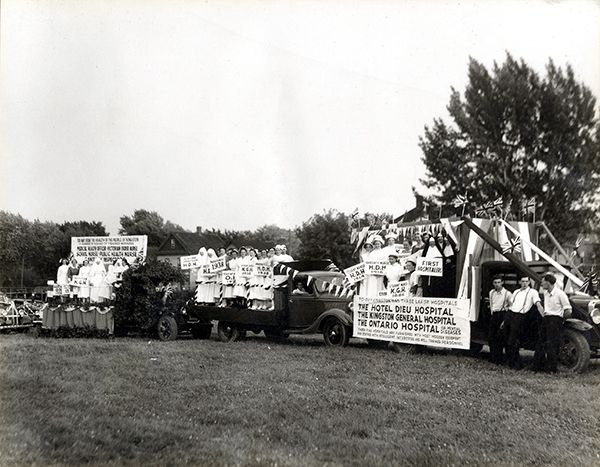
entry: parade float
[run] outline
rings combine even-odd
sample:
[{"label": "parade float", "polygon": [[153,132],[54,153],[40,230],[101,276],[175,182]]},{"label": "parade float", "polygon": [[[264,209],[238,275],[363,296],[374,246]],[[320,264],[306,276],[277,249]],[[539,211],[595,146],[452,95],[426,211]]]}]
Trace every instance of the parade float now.
[{"label": "parade float", "polygon": [[[380,226],[369,225],[353,229],[352,238],[356,251],[360,250],[365,241],[374,235],[403,239],[396,247],[401,263],[411,258],[417,265],[415,273],[420,274],[423,287],[422,297],[410,296],[403,287],[400,293],[383,292],[381,297],[356,297],[354,307],[354,336],[403,343],[468,350],[472,354],[479,352],[483,346],[488,344],[488,325],[490,318],[488,294],[492,287],[492,277],[502,276],[506,288],[511,291],[517,288],[518,277],[529,276],[535,288],[539,288],[542,275],[552,273],[557,279],[558,286],[568,294],[572,307],[572,315],[565,320],[560,351],[560,361],[563,368],[576,372],[585,370],[591,358],[600,357],[600,301],[590,294],[596,281],[595,276],[583,277],[571,259],[543,222],[508,221],[497,215],[493,215],[472,218],[467,216],[431,220],[420,219],[409,222],[386,223]],[[527,314],[521,341],[522,348],[534,350],[541,316],[533,307]],[[539,245],[541,235],[560,254],[561,261],[544,251]],[[364,263],[352,267],[368,271],[370,264]],[[415,254],[415,245],[422,241],[423,237],[428,244],[426,249],[422,243]],[[352,280],[360,280],[365,277],[364,272]]]}]

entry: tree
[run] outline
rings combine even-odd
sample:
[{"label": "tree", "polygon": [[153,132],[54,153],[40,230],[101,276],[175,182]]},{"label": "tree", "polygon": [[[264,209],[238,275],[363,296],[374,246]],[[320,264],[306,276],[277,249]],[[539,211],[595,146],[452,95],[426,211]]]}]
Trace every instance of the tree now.
[{"label": "tree", "polygon": [[549,60],[543,79],[522,60],[517,61],[508,53],[502,66],[494,63],[491,73],[481,64],[471,57],[468,69],[469,81],[463,97],[453,87],[448,108],[453,123],[448,124],[438,117],[431,127],[426,126],[424,136],[419,138],[427,173],[423,185],[432,190],[438,202],[449,205],[455,197],[467,192],[471,209],[502,196],[510,217],[521,219],[520,206],[524,200],[535,197],[537,202],[537,219],[543,219],[563,241],[577,235],[570,226],[590,227],[593,216],[593,198],[600,186],[600,125],[595,113],[596,99],[585,85],[576,80],[573,69],[568,65],[564,70]]},{"label": "tree", "polygon": [[102,222],[86,221],[66,222],[60,225],[53,222],[36,220],[32,222],[16,214],[0,211],[0,286],[20,287],[22,282],[25,287],[45,285],[47,280],[55,278],[60,259],[65,258],[69,255],[72,236],[97,236],[108,235]]},{"label": "tree", "polygon": [[169,233],[176,232],[185,232],[186,230],[182,227],[169,221],[165,221],[156,211],[148,211],[144,209],[139,209],[134,211],[133,216],[121,216],[120,221],[121,227],[118,232],[122,235],[148,235],[148,245],[152,247],[158,247],[167,237]]},{"label": "tree", "polygon": [[346,214],[333,210],[328,210],[320,214],[316,214],[302,224],[302,226],[296,229],[296,234],[300,240],[299,255],[300,259],[331,259],[339,268],[346,268],[354,263],[352,257],[353,247],[350,243],[349,218]]}]

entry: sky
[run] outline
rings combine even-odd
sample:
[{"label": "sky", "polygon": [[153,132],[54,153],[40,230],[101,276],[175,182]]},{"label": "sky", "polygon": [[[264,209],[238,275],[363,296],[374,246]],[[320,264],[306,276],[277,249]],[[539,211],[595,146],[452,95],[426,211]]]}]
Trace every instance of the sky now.
[{"label": "sky", "polygon": [[298,226],[313,214],[331,208],[400,214],[415,205],[411,190],[425,174],[417,141],[435,117],[446,117],[451,87],[464,91],[470,55],[488,67],[504,60],[507,51],[542,73],[550,56],[559,65],[572,64],[578,78],[600,96],[600,2],[590,1],[295,1],[89,0],[85,1],[3,0],[0,9],[0,209],[50,221],[100,220],[116,235],[120,217],[140,208],[158,211],[163,217],[194,231],[196,226],[247,230],[273,223],[286,228]]}]

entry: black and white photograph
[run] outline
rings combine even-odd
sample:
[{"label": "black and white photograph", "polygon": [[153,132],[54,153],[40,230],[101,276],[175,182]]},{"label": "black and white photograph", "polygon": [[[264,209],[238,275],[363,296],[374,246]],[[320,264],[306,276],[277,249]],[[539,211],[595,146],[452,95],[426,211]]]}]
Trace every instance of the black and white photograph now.
[{"label": "black and white photograph", "polygon": [[0,466],[549,466],[599,466],[600,458],[600,0],[287,0],[1,0],[0,5]]}]

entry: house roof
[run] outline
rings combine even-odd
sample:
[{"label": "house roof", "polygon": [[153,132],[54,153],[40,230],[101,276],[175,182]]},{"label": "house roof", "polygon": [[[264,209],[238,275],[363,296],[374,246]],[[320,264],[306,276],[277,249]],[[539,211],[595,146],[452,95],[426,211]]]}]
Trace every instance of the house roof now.
[{"label": "house roof", "polygon": [[226,245],[218,236],[208,233],[204,233],[201,235],[191,232],[172,232],[160,246],[156,255],[192,255],[197,253],[201,247],[217,249]]}]

